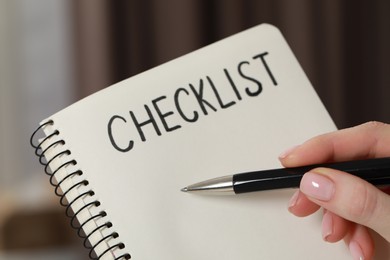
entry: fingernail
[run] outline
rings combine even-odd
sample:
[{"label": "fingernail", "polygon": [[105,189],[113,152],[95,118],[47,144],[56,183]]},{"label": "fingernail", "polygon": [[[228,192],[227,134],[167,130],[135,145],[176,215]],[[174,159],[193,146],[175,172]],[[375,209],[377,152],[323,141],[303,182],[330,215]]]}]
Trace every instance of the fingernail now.
[{"label": "fingernail", "polygon": [[361,248],[359,244],[357,242],[353,241],[351,241],[349,245],[349,249],[352,256],[354,260],[363,260],[365,259]]},{"label": "fingernail", "polygon": [[326,210],[323,216],[322,225],[322,236],[324,241],[328,241],[328,237],[333,234],[333,219],[331,214],[327,211]]},{"label": "fingernail", "polygon": [[295,192],[291,198],[288,204],[288,208],[291,208],[295,206],[297,202],[299,194],[299,190]]},{"label": "fingernail", "polygon": [[303,177],[301,181],[300,188],[301,191],[308,196],[316,199],[324,201],[328,201],[332,198],[334,191],[334,183],[328,178],[323,175],[317,173],[311,172],[307,172]]},{"label": "fingernail", "polygon": [[283,159],[287,157],[290,154],[298,147],[300,146],[298,145],[294,145],[296,146],[293,146],[287,149],[279,155],[279,159]]}]

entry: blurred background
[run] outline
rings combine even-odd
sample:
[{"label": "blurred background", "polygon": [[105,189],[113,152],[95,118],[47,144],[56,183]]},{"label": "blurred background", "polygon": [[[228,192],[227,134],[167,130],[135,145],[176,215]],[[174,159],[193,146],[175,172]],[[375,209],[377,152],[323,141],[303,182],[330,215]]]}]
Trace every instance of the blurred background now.
[{"label": "blurred background", "polygon": [[284,0],[120,0],[113,1],[92,0],[0,0],[0,203],[0,259],[87,259],[86,251],[80,247],[81,241],[70,227],[48,181],[29,144],[29,137],[41,120],[81,98],[121,80],[250,27],[262,23],[272,23],[281,30],[338,127],[344,128],[372,120],[390,122],[390,1]]}]

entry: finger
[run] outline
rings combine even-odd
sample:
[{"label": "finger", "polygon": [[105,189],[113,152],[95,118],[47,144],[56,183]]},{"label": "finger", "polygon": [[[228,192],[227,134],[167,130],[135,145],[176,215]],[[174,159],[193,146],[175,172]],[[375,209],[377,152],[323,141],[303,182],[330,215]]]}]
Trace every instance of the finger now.
[{"label": "finger", "polygon": [[390,156],[390,150],[390,125],[378,122],[370,122],[355,127],[349,128],[326,134],[321,135],[313,138],[300,145],[288,150],[280,155],[279,159],[285,167],[292,167],[310,164],[320,163],[332,161],[339,161]]},{"label": "finger", "polygon": [[312,214],[318,210],[321,207],[311,201],[302,193],[298,190],[297,190],[291,198],[288,206],[288,210],[293,214],[296,216],[300,217],[304,217]]},{"label": "finger", "polygon": [[372,185],[357,177],[337,170],[325,168],[316,168],[303,176],[300,186],[300,190],[308,197],[308,199],[334,213],[348,220],[370,227],[390,242],[390,223],[387,218],[390,214],[390,196],[378,189]]},{"label": "finger", "polygon": [[353,224],[349,221],[335,214],[328,210],[324,209],[324,212],[322,222],[322,236],[325,241],[330,242],[332,243],[337,242],[344,238]]},{"label": "finger", "polygon": [[370,233],[366,227],[358,224],[353,224],[344,240],[349,249],[353,259],[361,260],[362,259],[367,260],[371,260],[373,257],[375,249],[374,242],[370,234]]},{"label": "finger", "polygon": [[[351,223],[343,218],[327,210],[324,210],[322,225],[322,235],[324,240],[328,242],[335,242],[339,241],[344,238]],[[312,214],[316,212],[321,207],[311,201],[302,193],[298,190],[292,197],[289,204],[288,208],[290,212],[296,216],[300,217],[304,217]]]}]

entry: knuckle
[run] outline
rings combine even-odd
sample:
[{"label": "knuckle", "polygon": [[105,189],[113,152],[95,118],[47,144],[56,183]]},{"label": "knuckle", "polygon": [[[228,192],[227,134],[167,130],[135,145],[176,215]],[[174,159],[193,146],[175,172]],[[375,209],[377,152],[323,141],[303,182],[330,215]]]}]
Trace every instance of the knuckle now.
[{"label": "knuckle", "polygon": [[387,124],[382,122],[376,121],[370,121],[365,123],[364,122],[363,126],[369,129],[379,129],[386,126]]},{"label": "knuckle", "polygon": [[368,122],[364,124],[368,127],[376,128],[382,126],[384,123],[377,121],[368,121]]},{"label": "knuckle", "polygon": [[363,183],[359,183],[355,185],[351,199],[352,198],[351,202],[348,208],[348,212],[352,220],[357,222],[361,224],[367,225],[371,222],[375,215],[378,202],[378,197],[376,192],[375,192]]}]

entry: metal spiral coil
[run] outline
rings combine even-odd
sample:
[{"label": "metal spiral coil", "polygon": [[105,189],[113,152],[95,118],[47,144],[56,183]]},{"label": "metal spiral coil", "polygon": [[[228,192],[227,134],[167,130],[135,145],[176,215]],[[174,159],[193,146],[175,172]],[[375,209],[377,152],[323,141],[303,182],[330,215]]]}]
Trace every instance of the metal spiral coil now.
[{"label": "metal spiral coil", "polygon": [[[126,248],[123,242],[118,242],[110,246],[98,255],[95,250],[100,244],[111,239],[116,239],[120,236],[117,232],[113,232],[103,237],[97,242],[92,245],[88,245],[90,237],[97,232],[107,228],[110,228],[114,225],[110,222],[106,222],[98,226],[87,234],[84,229],[85,225],[90,222],[107,216],[106,212],[102,211],[90,217],[82,223],[77,224],[76,219],[78,215],[92,207],[98,208],[100,204],[99,200],[94,200],[84,205],[75,212],[71,211],[73,205],[78,201],[89,196],[91,197],[95,195],[94,190],[88,190],[80,194],[72,200],[67,202],[67,194],[73,190],[77,189],[82,186],[88,187],[89,183],[86,179],[82,180],[74,184],[66,190],[62,191],[60,187],[66,180],[68,180],[74,176],[82,176],[83,174],[82,170],[76,170],[69,173],[60,180],[55,181],[55,176],[59,171],[67,166],[73,166],[77,165],[77,161],[74,159],[70,159],[66,161],[59,166],[53,169],[50,165],[56,158],[63,157],[70,158],[71,152],[70,150],[63,150],[56,153],[53,157],[48,160],[46,160],[45,154],[50,150],[58,146],[65,146],[65,141],[60,138],[60,132],[55,130],[36,143],[34,140],[39,131],[43,130],[44,127],[54,125],[54,120],[49,120],[42,124],[35,130],[31,136],[30,141],[31,146],[35,149],[35,154],[39,157],[39,161],[44,167],[45,173],[50,176],[50,184],[54,187],[54,191],[57,196],[60,197],[60,204],[65,207],[65,215],[70,218],[70,225],[77,231],[77,235],[84,240],[83,244],[85,248],[89,249],[89,258],[99,260],[107,253],[117,248],[120,249]],[[130,259],[131,255],[129,253],[125,253],[115,258],[115,260],[124,259]],[[50,144],[50,139],[55,137],[59,138]],[[46,148],[42,149],[42,144],[46,144]]]}]

